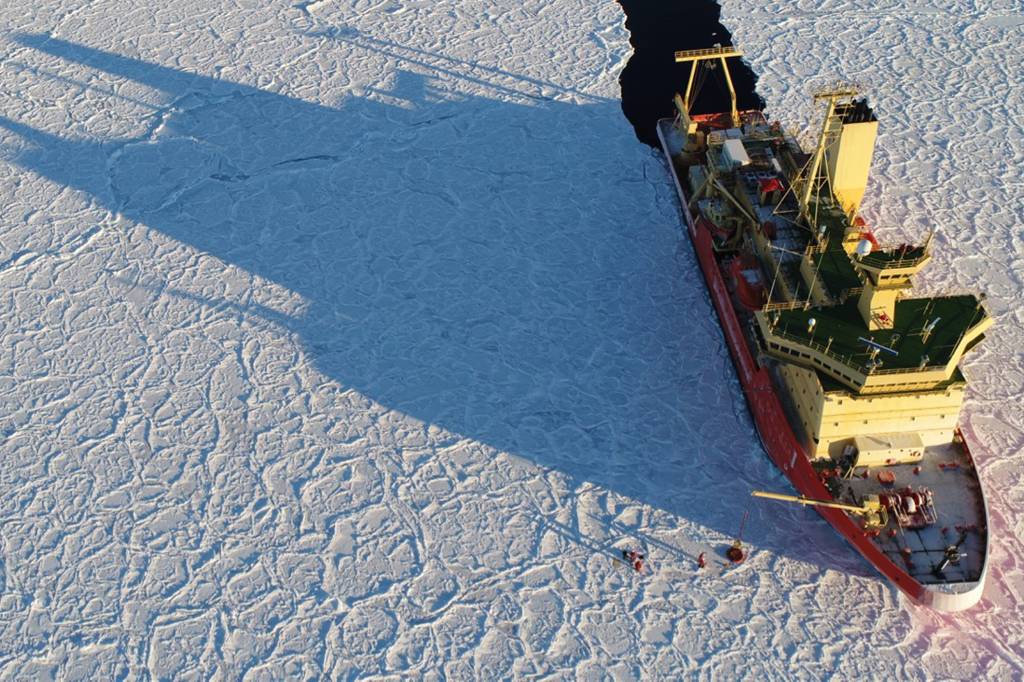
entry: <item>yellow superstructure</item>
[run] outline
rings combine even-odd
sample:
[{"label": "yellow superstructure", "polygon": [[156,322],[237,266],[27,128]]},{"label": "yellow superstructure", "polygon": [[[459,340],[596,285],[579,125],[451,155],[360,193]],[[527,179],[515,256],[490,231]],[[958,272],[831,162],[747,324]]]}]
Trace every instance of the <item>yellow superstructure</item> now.
[{"label": "yellow superstructure", "polygon": [[[689,114],[690,84],[684,97],[676,96],[676,129],[688,139],[684,149],[691,192],[688,204],[725,235],[717,246],[725,252],[741,244],[755,255],[771,278],[762,307],[751,312],[760,350],[772,358],[815,458],[857,455],[857,461],[869,465],[917,461],[926,447],[952,441],[966,385],[957,365],[992,323],[979,298],[969,295],[910,298],[911,280],[931,259],[931,237],[923,244],[882,248],[856,216],[866,187],[878,126],[874,112],[853,86],[832,85],[813,94],[826,110],[816,148],[808,155],[780,126],[748,122],[740,126],[735,108],[731,112],[735,128],[709,131],[704,139],[695,140],[695,121]],[[730,47],[677,53],[676,60],[696,63],[721,60],[739,53]]]},{"label": "yellow superstructure", "polygon": [[833,384],[825,389],[815,371],[792,364],[783,364],[780,369],[798,418],[812,444],[814,458],[840,457],[847,445],[854,445],[863,455],[869,438],[889,445],[883,448],[876,444],[871,448],[873,455],[865,464],[881,464],[887,461],[913,461],[921,458],[922,447],[952,441],[964,395],[965,381],[958,377],[935,389],[867,394],[859,394]]},{"label": "yellow superstructure", "polygon": [[847,107],[839,112],[838,131],[832,138],[825,151],[828,173],[833,192],[848,215],[856,214],[864,195],[868,178],[878,126],[878,120],[862,100]]},{"label": "yellow superstructure", "polygon": [[[965,381],[957,368],[963,356],[993,323],[978,298],[971,295],[910,299],[911,280],[931,259],[931,236],[922,246],[904,245],[884,250],[865,238],[854,220],[864,193],[877,130],[877,118],[853,88],[835,87],[815,94],[827,107],[817,149],[790,182],[799,190],[799,214],[813,235],[792,270],[799,277],[775,277],[772,302],[754,314],[765,353],[778,359],[778,371],[816,459],[856,453],[860,463],[871,466],[920,460],[924,447],[952,441],[964,395]],[[786,255],[764,231],[755,229],[750,240],[756,253],[776,273]]]},{"label": "yellow superstructure", "polygon": [[868,255],[862,256],[852,253],[854,266],[863,280],[863,289],[858,300],[858,309],[869,330],[888,329],[893,327],[897,300],[911,287],[911,277],[920,272],[930,259],[929,245],[931,236],[923,248],[904,247],[899,257],[891,259],[875,259]]},{"label": "yellow superstructure", "polygon": [[[932,300],[905,301],[893,308],[895,326],[871,335],[851,301],[843,306],[773,309],[755,313],[767,353],[781,360],[778,370],[815,457],[841,457],[850,444],[863,454],[867,437],[874,437],[870,462],[914,461],[924,446],[951,441],[956,428],[966,383],[957,366],[964,353],[980,339],[993,322],[975,298],[963,296]],[[945,314],[955,327],[936,338],[934,321]],[[857,323],[864,324],[864,336],[850,336]]]}]

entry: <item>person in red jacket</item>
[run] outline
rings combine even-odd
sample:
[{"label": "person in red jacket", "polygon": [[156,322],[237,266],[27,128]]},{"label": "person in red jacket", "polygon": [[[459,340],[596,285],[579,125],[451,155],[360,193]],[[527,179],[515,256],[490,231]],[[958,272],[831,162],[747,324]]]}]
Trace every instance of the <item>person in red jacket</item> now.
[{"label": "person in red jacket", "polygon": [[624,562],[630,565],[638,572],[642,571],[644,564],[644,555],[634,550],[623,550],[622,553]]}]

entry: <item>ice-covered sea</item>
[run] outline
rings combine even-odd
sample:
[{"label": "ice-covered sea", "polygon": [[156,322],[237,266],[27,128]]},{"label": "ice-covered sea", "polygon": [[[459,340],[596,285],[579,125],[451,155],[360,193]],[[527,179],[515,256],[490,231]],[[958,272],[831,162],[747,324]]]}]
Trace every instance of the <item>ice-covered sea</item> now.
[{"label": "ice-covered sea", "polygon": [[[810,89],[831,76],[858,80],[871,94],[882,125],[865,215],[883,239],[915,238],[937,225],[937,255],[920,284],[926,290],[982,288],[998,324],[967,365],[972,391],[963,416],[989,493],[994,542],[989,583],[982,604],[964,615],[941,615],[909,605],[810,510],[758,503],[743,531],[751,559],[736,569],[695,571],[696,554],[721,550],[738,530],[751,488],[788,488],[760,449],[679,218],[663,163],[622,117],[617,79],[631,52],[620,6],[610,1],[357,0],[280,3],[38,0],[0,5],[0,676],[6,679],[729,679],[1019,679],[1024,673],[1024,188],[1024,12],[1016,0],[930,4],[828,0],[723,2],[723,20],[757,72],[770,114],[811,131]],[[626,545],[646,548],[652,571],[637,578],[611,559]]]}]

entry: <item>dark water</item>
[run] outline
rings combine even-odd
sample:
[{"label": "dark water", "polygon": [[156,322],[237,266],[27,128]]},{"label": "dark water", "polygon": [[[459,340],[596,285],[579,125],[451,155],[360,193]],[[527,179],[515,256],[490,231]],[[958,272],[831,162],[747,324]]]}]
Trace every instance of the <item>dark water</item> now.
[{"label": "dark water", "polygon": [[[640,140],[656,147],[655,123],[660,118],[673,115],[672,96],[685,89],[691,65],[674,63],[674,52],[678,50],[706,48],[717,44],[732,45],[731,35],[720,22],[720,6],[711,0],[618,0],[627,17],[626,23],[634,53],[620,77],[623,111],[633,125]],[[737,94],[739,109],[763,109],[764,101],[755,91],[757,75],[740,59],[729,59],[729,68]],[[719,67],[709,75],[692,108],[693,113],[708,113],[729,110],[729,95]]]}]

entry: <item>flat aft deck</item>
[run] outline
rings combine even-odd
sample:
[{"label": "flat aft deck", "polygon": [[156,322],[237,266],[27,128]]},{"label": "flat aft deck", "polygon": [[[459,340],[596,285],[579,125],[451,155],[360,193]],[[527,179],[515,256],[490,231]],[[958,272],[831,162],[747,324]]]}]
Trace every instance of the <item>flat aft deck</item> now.
[{"label": "flat aft deck", "polygon": [[[853,477],[842,481],[843,488],[837,497],[842,500],[860,500],[868,494],[892,494],[909,486],[915,490],[923,487],[932,491],[938,519],[934,524],[918,529],[899,529],[895,519],[890,518],[889,524],[873,541],[898,565],[905,566],[909,574],[923,584],[966,583],[978,581],[982,575],[987,547],[986,514],[978,477],[970,457],[958,442],[925,448],[919,474],[914,473],[915,465],[901,465],[867,469],[862,467],[856,470]],[[944,559],[946,548],[959,542],[961,558],[958,564],[950,563],[939,573],[934,572]],[[880,484],[877,475],[884,470],[896,475],[896,482],[891,485]]]}]

